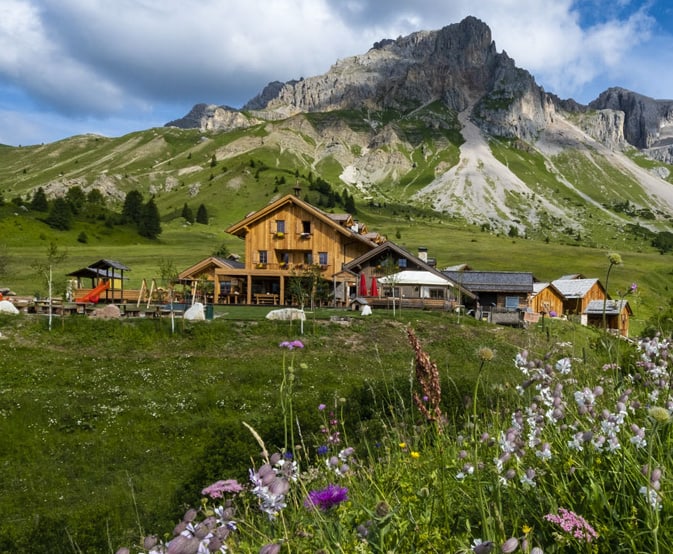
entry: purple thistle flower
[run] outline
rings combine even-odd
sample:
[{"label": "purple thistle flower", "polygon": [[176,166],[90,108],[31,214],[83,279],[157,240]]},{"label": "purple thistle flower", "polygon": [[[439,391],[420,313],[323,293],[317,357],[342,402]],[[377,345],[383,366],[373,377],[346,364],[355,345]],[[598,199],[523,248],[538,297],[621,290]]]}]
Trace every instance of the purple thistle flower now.
[{"label": "purple thistle flower", "polygon": [[310,491],[308,497],[304,503],[305,507],[310,509],[313,508],[326,511],[338,505],[343,502],[348,500],[348,490],[349,489],[332,484],[323,489]]}]

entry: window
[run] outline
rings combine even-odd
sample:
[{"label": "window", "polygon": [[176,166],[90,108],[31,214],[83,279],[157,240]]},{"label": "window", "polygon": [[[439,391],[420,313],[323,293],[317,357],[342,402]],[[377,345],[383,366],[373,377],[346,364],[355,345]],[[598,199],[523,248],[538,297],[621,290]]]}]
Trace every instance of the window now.
[{"label": "window", "polygon": [[302,221],[302,234],[309,235],[311,234],[311,222],[309,221]]},{"label": "window", "polygon": [[328,253],[326,252],[319,252],[319,264],[322,265],[328,265]]},{"label": "window", "polygon": [[440,288],[430,288],[429,291],[429,298],[434,299],[444,299],[444,289]]},{"label": "window", "polygon": [[305,252],[304,255],[304,264],[310,265],[313,263],[313,259],[312,252]]},{"label": "window", "polygon": [[268,262],[268,252],[265,250],[261,250],[258,252],[259,258],[259,263],[262,264],[267,264]]},{"label": "window", "polygon": [[507,296],[505,299],[505,308],[508,309],[513,310],[518,308],[519,306],[519,297],[517,296]]},{"label": "window", "polygon": [[276,233],[285,233],[285,221],[283,220],[276,220]]},{"label": "window", "polygon": [[398,267],[402,268],[406,268],[407,266],[407,259],[405,258],[402,258],[398,259]]}]

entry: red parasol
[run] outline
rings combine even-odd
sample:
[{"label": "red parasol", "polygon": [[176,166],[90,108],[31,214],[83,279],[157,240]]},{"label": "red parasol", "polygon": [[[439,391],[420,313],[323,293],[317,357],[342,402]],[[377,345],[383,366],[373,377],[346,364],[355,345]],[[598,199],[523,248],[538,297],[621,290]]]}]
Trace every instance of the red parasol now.
[{"label": "red parasol", "polygon": [[379,293],[378,291],[377,280],[375,277],[372,277],[370,290],[371,296],[376,297],[378,297]]},{"label": "red parasol", "polygon": [[367,296],[367,292],[366,277],[364,273],[360,273],[360,283],[359,292],[360,296]]}]

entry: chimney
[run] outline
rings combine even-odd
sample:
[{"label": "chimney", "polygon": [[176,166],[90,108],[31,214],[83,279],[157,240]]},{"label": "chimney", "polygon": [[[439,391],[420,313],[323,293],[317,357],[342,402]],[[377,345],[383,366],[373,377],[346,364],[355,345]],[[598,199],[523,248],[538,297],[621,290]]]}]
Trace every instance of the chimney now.
[{"label": "chimney", "polygon": [[427,248],[425,247],[419,247],[418,250],[418,258],[422,260],[423,262],[427,263],[428,261]]}]

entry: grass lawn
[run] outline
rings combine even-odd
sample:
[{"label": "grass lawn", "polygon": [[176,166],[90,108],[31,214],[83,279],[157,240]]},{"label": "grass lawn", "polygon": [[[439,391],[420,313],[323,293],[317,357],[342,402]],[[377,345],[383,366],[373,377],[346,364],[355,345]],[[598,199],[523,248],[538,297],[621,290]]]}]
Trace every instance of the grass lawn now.
[{"label": "grass lawn", "polygon": [[[567,323],[527,330],[497,327],[443,313],[406,311],[395,319],[385,311],[366,319],[354,313],[349,325],[329,323],[330,310],[318,310],[305,324],[305,335],[299,335],[299,323],[271,322],[262,318],[267,310],[227,306],[213,321],[179,323],[172,334],[169,319],[101,321],[75,316],[55,320],[51,333],[43,316],[0,316],[0,459],[3,469],[0,479],[0,513],[12,515],[0,521],[0,552],[109,552],[136,539],[143,530],[168,530],[185,505],[196,501],[202,487],[226,475],[246,479],[245,470],[259,448],[241,422],[252,424],[271,446],[282,447],[284,418],[278,396],[286,366],[294,363],[293,406],[308,443],[321,424],[315,406],[344,398],[344,419],[350,422],[354,442],[365,440],[364,427],[375,406],[409,402],[414,357],[406,338],[405,327],[412,326],[440,369],[445,385],[446,412],[458,421],[464,413],[463,398],[471,392],[479,362],[476,352],[483,345],[497,352],[492,371],[483,378],[489,388],[507,383],[516,351],[524,347],[542,353],[557,341],[572,339],[576,355],[592,358],[593,331]],[[278,348],[279,341],[301,339],[306,348],[289,352]],[[372,441],[381,429],[370,427]]]}]

